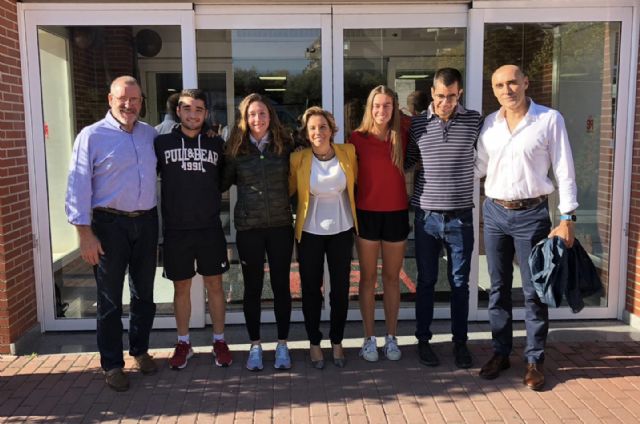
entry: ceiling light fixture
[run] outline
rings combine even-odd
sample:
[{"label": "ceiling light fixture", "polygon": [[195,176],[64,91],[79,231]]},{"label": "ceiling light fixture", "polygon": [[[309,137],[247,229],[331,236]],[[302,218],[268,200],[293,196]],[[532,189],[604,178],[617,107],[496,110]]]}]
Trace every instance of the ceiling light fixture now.
[{"label": "ceiling light fixture", "polygon": [[427,74],[418,74],[414,75],[401,75],[397,78],[400,79],[425,79],[429,77],[429,75]]}]

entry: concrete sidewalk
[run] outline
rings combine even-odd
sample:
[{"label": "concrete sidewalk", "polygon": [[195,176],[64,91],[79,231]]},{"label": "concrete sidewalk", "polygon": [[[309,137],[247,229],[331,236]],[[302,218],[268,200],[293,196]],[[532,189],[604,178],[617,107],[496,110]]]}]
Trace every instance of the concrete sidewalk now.
[{"label": "concrete sidewalk", "polygon": [[[292,349],[293,369],[285,372],[273,370],[273,345],[265,344],[265,370],[256,374],[244,368],[247,344],[231,344],[235,362],[230,368],[218,368],[213,365],[207,341],[197,347],[198,353],[183,371],[169,370],[167,362],[175,334],[169,331],[154,333],[152,352],[161,368],[159,374],[147,377],[131,370],[131,390],[118,394],[105,386],[97,353],[40,353],[0,359],[0,422],[110,422],[363,423],[405,422],[454,423],[461,422],[640,423],[640,334],[629,327],[614,321],[552,323],[545,367],[547,380],[546,391],[534,392],[522,386],[525,365],[522,359],[522,325],[517,326],[516,350],[511,359],[513,366],[494,382],[477,378],[478,367],[492,355],[486,324],[472,324],[470,345],[476,365],[471,370],[458,370],[453,363],[446,321],[438,321],[434,347],[443,362],[438,368],[427,368],[418,363],[415,343],[411,334],[412,322],[402,322],[400,342],[404,357],[400,361],[367,363],[357,357],[360,327],[356,322],[348,325],[345,343],[348,361],[346,369],[337,369],[329,362],[322,372],[310,367],[301,324],[293,324]],[[77,348],[84,338],[95,338],[93,334],[45,334],[39,342],[50,347],[60,346],[64,351],[65,340]],[[227,330],[227,339],[242,340],[243,326],[235,326]],[[211,330],[201,330],[193,338],[208,340]],[[329,360],[330,350],[325,348],[325,358]],[[268,327],[264,339],[274,330]],[[127,356],[127,367],[133,362]]]}]

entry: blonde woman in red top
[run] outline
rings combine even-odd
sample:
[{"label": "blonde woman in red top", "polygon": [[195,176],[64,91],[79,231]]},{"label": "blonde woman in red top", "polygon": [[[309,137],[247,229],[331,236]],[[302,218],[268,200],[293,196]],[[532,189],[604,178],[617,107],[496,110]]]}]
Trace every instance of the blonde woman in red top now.
[{"label": "blonde woman in red top", "polygon": [[356,201],[359,234],[356,241],[360,267],[359,297],[365,337],[360,354],[365,360],[373,362],[379,359],[374,329],[375,293],[378,257],[382,252],[382,275],[386,333],[383,352],[388,360],[399,360],[401,356],[396,337],[396,332],[400,300],[399,274],[402,267],[409,228],[408,205],[403,168],[403,160],[406,149],[406,135],[402,129],[399,108],[396,93],[387,87],[379,85],[371,91],[368,97],[362,122],[350,137],[349,142],[355,146],[358,159],[358,187]]}]

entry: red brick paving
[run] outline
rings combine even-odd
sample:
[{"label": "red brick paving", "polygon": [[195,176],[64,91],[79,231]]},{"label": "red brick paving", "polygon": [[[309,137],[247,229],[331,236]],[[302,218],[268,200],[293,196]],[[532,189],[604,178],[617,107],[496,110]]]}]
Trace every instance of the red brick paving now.
[{"label": "red brick paving", "polygon": [[245,352],[235,352],[235,364],[227,369],[214,367],[209,354],[200,353],[181,371],[170,370],[166,364],[169,351],[152,351],[162,369],[156,376],[144,377],[131,370],[131,390],[118,394],[105,386],[96,353],[11,357],[0,358],[0,422],[34,422],[195,423],[351,423],[467,423],[490,422],[523,423],[640,423],[640,342],[594,342],[590,343],[552,343],[548,346],[546,363],[547,389],[541,392],[530,391],[521,384],[525,364],[514,354],[511,368],[495,381],[484,381],[477,377],[478,366],[489,357],[490,347],[484,343],[471,343],[477,367],[470,370],[459,370],[452,364],[450,343],[435,343],[434,347],[441,357],[442,366],[427,369],[418,363],[414,346],[403,346],[404,358],[398,362],[381,361],[371,364],[358,359],[356,350],[347,350],[348,363],[346,369],[336,369],[328,360],[326,370],[319,371],[309,367],[304,350],[293,350],[293,369],[287,372],[274,371],[271,367],[272,352],[265,352],[265,371],[255,374],[244,369]]}]

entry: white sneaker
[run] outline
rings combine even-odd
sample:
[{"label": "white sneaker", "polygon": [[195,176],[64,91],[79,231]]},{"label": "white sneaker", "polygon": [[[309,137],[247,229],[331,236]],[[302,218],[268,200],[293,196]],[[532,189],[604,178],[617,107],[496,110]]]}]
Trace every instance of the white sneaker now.
[{"label": "white sneaker", "polygon": [[360,356],[367,361],[374,362],[378,361],[378,352],[376,343],[375,339],[371,338],[366,338],[359,353],[359,357]]},{"label": "white sneaker", "polygon": [[388,360],[395,361],[400,360],[402,356],[401,351],[398,346],[396,337],[388,335],[385,338],[385,344],[383,350],[385,356]]}]

